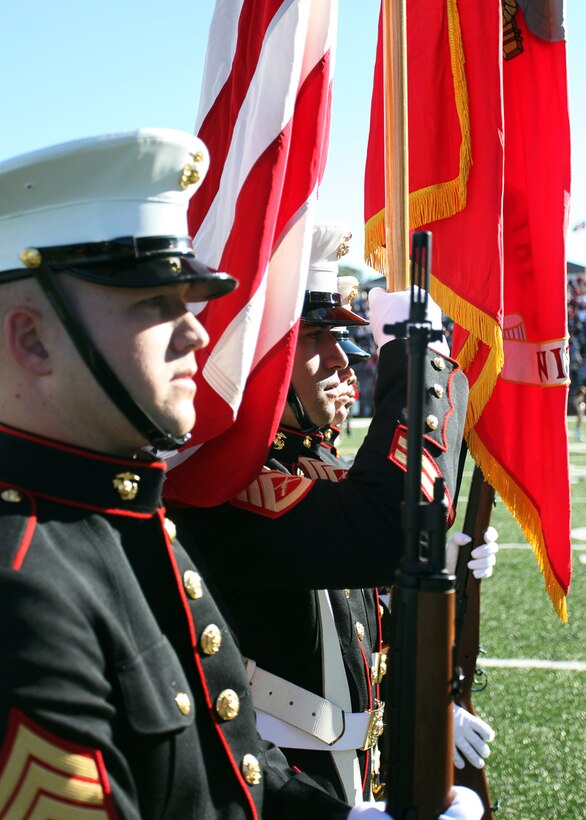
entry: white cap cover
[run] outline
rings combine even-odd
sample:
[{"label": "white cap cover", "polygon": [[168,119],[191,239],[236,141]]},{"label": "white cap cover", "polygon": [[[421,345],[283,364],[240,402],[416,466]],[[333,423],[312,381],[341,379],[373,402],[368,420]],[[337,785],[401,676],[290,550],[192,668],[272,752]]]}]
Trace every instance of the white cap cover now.
[{"label": "white cap cover", "polygon": [[338,260],[349,251],[348,243],[352,235],[350,230],[347,226],[334,223],[321,223],[314,226],[312,240],[312,244],[306,289],[310,291],[334,293],[338,291],[337,283],[338,273]]},{"label": "white cap cover", "polygon": [[188,133],[170,129],[140,129],[129,133],[111,134],[61,144],[10,159],[0,164],[0,271],[27,267],[19,256],[23,249],[107,241],[120,237],[187,236],[187,204],[204,178],[209,166],[209,154],[202,141]]}]

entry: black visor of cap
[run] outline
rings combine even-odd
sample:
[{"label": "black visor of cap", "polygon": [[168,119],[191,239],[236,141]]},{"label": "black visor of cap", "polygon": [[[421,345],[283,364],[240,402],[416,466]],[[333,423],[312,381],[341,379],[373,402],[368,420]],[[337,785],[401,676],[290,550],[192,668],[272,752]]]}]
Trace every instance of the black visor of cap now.
[{"label": "black visor of cap", "polygon": [[306,291],[304,303],[301,317],[301,321],[308,324],[338,326],[345,326],[368,325],[368,321],[347,308],[341,305],[341,295],[336,292],[324,292]]},{"label": "black visor of cap", "polygon": [[[206,301],[229,293],[237,287],[237,280],[225,273],[220,273],[196,260],[188,237],[162,236],[141,238],[125,237],[103,242],[36,248],[43,262],[56,272],[61,271],[93,283],[111,286],[144,288],[187,283],[201,286],[197,291],[197,301]],[[20,278],[31,274],[30,269],[17,269],[0,273],[0,279]]]},{"label": "black visor of cap", "polygon": [[333,334],[337,340],[338,344],[347,356],[350,365],[362,362],[370,358],[371,354],[367,351],[360,347],[350,338],[349,334],[344,332],[338,333],[334,329]]}]

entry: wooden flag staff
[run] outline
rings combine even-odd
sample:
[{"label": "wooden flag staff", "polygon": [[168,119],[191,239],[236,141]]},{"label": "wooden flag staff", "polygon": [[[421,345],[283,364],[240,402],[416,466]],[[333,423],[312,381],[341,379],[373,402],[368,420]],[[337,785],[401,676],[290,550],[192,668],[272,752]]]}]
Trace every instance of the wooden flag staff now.
[{"label": "wooden flag staff", "polygon": [[386,269],[387,291],[392,292],[408,289],[409,285],[409,208],[408,115],[406,51],[406,0],[383,0],[383,50],[385,109],[384,123],[385,165],[385,209]]}]

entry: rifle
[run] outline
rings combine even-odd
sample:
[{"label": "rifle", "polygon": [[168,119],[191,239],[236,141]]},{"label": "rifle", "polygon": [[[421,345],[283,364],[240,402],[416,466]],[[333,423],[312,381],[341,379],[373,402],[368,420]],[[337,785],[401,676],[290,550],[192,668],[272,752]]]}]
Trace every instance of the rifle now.
[{"label": "rifle", "polygon": [[385,326],[385,332],[406,336],[408,351],[407,405],[408,415],[407,446],[408,453],[405,498],[403,509],[404,554],[392,588],[390,665],[385,680],[388,725],[384,737],[387,783],[387,811],[398,820],[426,820],[437,817],[452,802],[453,768],[452,764],[453,722],[452,714],[455,599],[453,579],[445,569],[446,510],[443,478],[436,479],[432,503],[421,500],[424,369],[428,342],[442,337],[432,329],[426,317],[431,251],[431,233],[422,231],[413,233],[411,259],[411,293],[410,316],[406,323]]},{"label": "rifle", "polygon": [[[483,541],[483,534],[489,525],[494,501],[494,490],[484,479],[479,467],[475,466],[471,483],[463,530],[473,540],[467,545],[460,548],[456,570],[456,637],[454,649],[454,664],[459,680],[455,702],[472,714],[476,714],[472,702],[472,693],[486,686],[479,684],[479,679],[485,675],[477,666],[479,650],[480,581],[467,569],[471,551]],[[454,779],[457,784],[469,787],[478,793],[483,803],[485,811],[482,820],[492,820],[494,813],[498,808],[498,801],[493,805],[490,796],[485,769],[477,769],[465,760],[464,769],[454,771]]]}]

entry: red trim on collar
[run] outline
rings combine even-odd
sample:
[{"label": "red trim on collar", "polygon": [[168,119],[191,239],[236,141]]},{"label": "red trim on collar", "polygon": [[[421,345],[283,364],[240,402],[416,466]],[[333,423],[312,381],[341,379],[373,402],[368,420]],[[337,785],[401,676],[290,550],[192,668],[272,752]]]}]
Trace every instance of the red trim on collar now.
[{"label": "red trim on collar", "polygon": [[[95,505],[87,504],[36,491],[32,493],[35,497],[51,502],[64,505],[68,507],[72,507],[79,508],[110,515],[116,515],[133,518],[146,519],[152,518],[158,510],[152,512],[135,512],[130,510],[114,508],[106,508]],[[31,491],[20,486],[12,482],[6,485],[28,496],[31,495]]]},{"label": "red trim on collar", "polygon": [[0,431],[16,437],[31,441],[39,444],[86,458],[135,468],[139,465],[144,468],[149,469],[157,469],[165,471],[168,468],[166,462],[162,461],[145,462],[132,459],[124,459],[120,457],[112,456],[66,444],[53,439],[47,438],[4,425],[0,423]]},{"label": "red trim on collar", "polygon": [[[12,568],[16,570],[20,570],[30,546],[37,522],[37,507],[35,498],[29,493],[21,491],[30,503],[30,511],[24,534],[22,540],[14,557],[12,563]],[[12,487],[13,485],[5,485]]]}]

